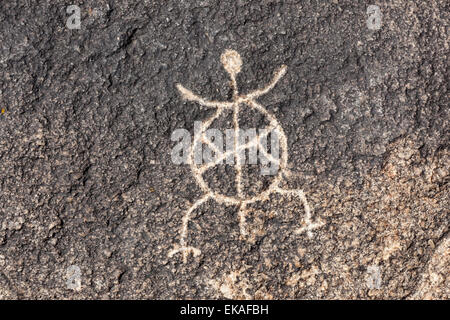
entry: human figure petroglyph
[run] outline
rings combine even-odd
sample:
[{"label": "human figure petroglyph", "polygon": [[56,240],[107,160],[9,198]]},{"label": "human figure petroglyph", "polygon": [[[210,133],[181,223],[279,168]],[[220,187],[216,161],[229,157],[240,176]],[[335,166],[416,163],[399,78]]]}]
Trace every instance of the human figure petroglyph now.
[{"label": "human figure petroglyph", "polygon": [[[240,94],[237,87],[236,76],[241,71],[242,61],[240,56],[235,50],[226,50],[221,57],[221,61],[231,80],[232,96],[232,101],[210,101],[194,93],[180,84],[177,84],[177,88],[185,100],[196,102],[204,107],[217,109],[213,115],[201,123],[200,134],[194,137],[188,157],[188,163],[195,179],[204,195],[189,207],[183,217],[179,245],[169,252],[169,258],[178,253],[182,253],[184,262],[187,262],[188,255],[192,253],[194,257],[202,254],[199,249],[188,245],[188,227],[193,212],[211,198],[219,203],[238,206],[239,225],[241,237],[245,239],[248,234],[246,227],[246,217],[250,210],[248,206],[253,203],[260,201],[268,201],[271,194],[278,193],[278,194],[298,197],[302,202],[305,211],[305,215],[301,227],[296,230],[297,234],[305,233],[312,238],[312,230],[321,227],[324,223],[320,220],[313,222],[311,210],[303,190],[299,189],[283,189],[280,185],[284,176],[290,175],[287,166],[288,156],[286,135],[275,117],[254,100],[269,92],[278,82],[286,72],[287,66],[283,65],[275,73],[271,82],[265,87],[247,94]],[[245,195],[243,191],[242,174],[244,163],[241,158],[241,151],[256,146],[269,163],[275,163],[278,170],[277,174],[267,189],[255,196],[250,197]],[[212,190],[203,178],[203,174],[209,169],[220,163],[229,156],[235,156],[234,167],[236,174],[235,180],[237,194],[232,196],[221,194]],[[216,148],[215,144],[208,139],[204,133],[210,126],[225,110],[231,110],[233,114],[234,140],[234,147],[232,151],[222,152]],[[253,139],[246,144],[239,140],[239,113],[244,110],[241,105],[245,106],[263,114],[269,120],[269,125]],[[214,152],[220,155],[212,161],[197,167],[195,160],[195,152],[197,144],[205,144]],[[273,157],[261,143],[262,139],[266,138],[268,134],[276,134],[279,140],[281,152],[279,157]]]}]

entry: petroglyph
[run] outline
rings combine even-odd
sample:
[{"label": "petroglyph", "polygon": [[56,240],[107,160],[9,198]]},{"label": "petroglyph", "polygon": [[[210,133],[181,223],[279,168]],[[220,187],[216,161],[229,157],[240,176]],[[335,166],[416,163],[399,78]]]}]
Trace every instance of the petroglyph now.
[{"label": "petroglyph", "polygon": [[[289,176],[288,163],[288,152],[287,139],[283,129],[275,117],[262,106],[255,101],[255,99],[269,92],[286,73],[287,68],[284,64],[276,71],[271,82],[265,87],[247,94],[239,94],[236,79],[236,75],[241,71],[242,61],[240,56],[235,50],[226,50],[221,57],[221,61],[231,80],[232,96],[232,101],[209,101],[195,94],[178,83],[177,88],[184,99],[195,102],[205,107],[217,109],[212,116],[201,123],[200,134],[195,136],[188,155],[188,162],[196,182],[205,194],[193,204],[184,214],[180,233],[180,243],[167,255],[171,257],[178,253],[182,253],[185,264],[190,253],[195,257],[202,253],[199,249],[188,245],[188,227],[193,212],[208,200],[212,199],[219,203],[238,206],[238,215],[241,238],[245,239],[248,235],[246,227],[246,217],[250,210],[247,205],[257,202],[268,201],[270,195],[276,193],[299,198],[306,212],[301,225],[295,232],[299,234],[305,233],[309,237],[313,236],[312,231],[325,223],[319,219],[314,222],[312,216],[312,211],[302,189],[283,189],[280,185],[284,176]],[[243,178],[244,162],[241,158],[241,151],[255,146],[265,157],[267,162],[275,165],[277,172],[267,189],[254,196],[247,196],[243,190]],[[236,190],[237,194],[232,196],[213,191],[204,179],[203,174],[209,169],[219,164],[230,156],[235,158],[234,165]],[[232,119],[234,130],[234,147],[232,151],[221,152],[211,140],[206,137],[205,132],[216,119],[220,117],[225,110],[232,110]],[[243,143],[239,138],[240,127],[239,122],[239,114],[246,111],[242,106],[262,114],[268,119],[269,123],[256,137],[247,143]],[[195,159],[195,151],[198,144],[207,145],[218,156],[211,162],[197,166]],[[262,141],[268,134],[277,135],[281,151],[279,156],[275,157],[263,146]]]}]

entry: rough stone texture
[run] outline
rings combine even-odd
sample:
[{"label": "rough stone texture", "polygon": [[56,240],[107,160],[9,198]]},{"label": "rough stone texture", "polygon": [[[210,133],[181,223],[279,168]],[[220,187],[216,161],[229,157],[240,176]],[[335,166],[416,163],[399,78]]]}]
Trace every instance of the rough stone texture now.
[{"label": "rough stone texture", "polygon": [[[445,0],[335,1],[49,1],[0,1],[0,110],[0,195],[0,299],[58,298],[167,299],[181,298],[358,299],[449,298],[449,94],[449,2]],[[196,211],[190,228],[189,241],[203,252],[183,265],[180,255],[169,258],[168,253],[178,242],[183,212],[202,195],[187,166],[171,163],[171,133],[179,127],[193,131],[194,121],[206,118],[211,111],[181,99],[174,85],[179,82],[205,97],[217,100],[231,99],[229,80],[220,63],[220,54],[227,48],[238,50],[244,62],[236,82],[244,93],[260,87],[271,79],[274,70],[283,64],[288,66],[287,75],[259,102],[275,115],[287,134],[291,175],[286,181],[286,186],[303,189],[315,215],[327,223],[313,232],[312,238],[292,233],[304,212],[299,199],[274,196],[266,203],[255,205],[249,217],[250,238],[241,240],[236,208],[209,201]],[[367,29],[367,5],[378,4],[383,12],[382,29],[375,31]],[[82,14],[81,30],[66,29],[66,5],[79,4]],[[81,269],[81,288],[74,290],[67,287],[67,269],[74,264]],[[225,190],[231,179],[211,176],[212,181]],[[379,270],[380,279],[374,279],[374,270]],[[250,126],[253,116],[242,120]]]},{"label": "rough stone texture", "polygon": [[450,299],[450,286],[448,272],[450,269],[450,240],[448,236],[436,250],[430,261],[426,271],[423,275],[423,277],[415,294],[411,296],[411,299]]}]

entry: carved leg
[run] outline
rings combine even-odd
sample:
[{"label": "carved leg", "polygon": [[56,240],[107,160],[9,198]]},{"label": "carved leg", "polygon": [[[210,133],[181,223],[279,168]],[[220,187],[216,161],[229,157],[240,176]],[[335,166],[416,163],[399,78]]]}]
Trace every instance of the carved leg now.
[{"label": "carved leg", "polygon": [[246,216],[248,212],[248,211],[246,208],[246,203],[244,202],[242,202],[239,207],[238,215],[239,219],[239,225],[241,238],[244,239],[247,237],[248,233],[246,227]]},{"label": "carved leg", "polygon": [[182,253],[183,257],[183,263],[187,263],[187,259],[190,253],[192,253],[194,257],[200,256],[201,252],[199,249],[187,245],[188,232],[188,228],[189,222],[191,218],[191,213],[203,203],[210,198],[210,194],[207,194],[195,202],[186,212],[182,220],[181,234],[180,243],[179,245],[175,245],[174,249],[169,252],[168,255],[169,258],[173,257],[177,253]]},{"label": "carved leg", "polygon": [[304,222],[301,227],[294,231],[296,234],[300,234],[306,232],[308,237],[312,238],[313,234],[312,235],[312,230],[322,227],[325,223],[319,218],[317,222],[312,222],[311,210],[308,203],[305,195],[304,194],[303,190],[299,189],[295,190],[285,190],[278,187],[275,191],[280,194],[285,194],[294,195],[300,198],[304,207],[305,211],[305,215]]}]

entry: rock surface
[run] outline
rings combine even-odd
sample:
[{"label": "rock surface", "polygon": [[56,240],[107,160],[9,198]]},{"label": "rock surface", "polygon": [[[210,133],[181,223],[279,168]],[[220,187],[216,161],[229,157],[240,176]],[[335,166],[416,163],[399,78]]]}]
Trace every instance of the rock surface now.
[{"label": "rock surface", "polygon": [[[75,1],[81,11],[81,29],[67,28],[67,5],[48,0],[38,2],[0,1],[0,254],[0,299],[86,298],[121,299],[231,298],[247,299],[449,299],[449,118],[449,2],[445,0],[418,1],[397,0],[372,2],[344,0],[322,1],[153,1]],[[190,255],[184,264],[181,254],[167,255],[179,242],[184,212],[203,195],[188,166],[173,164],[171,133],[178,128],[194,131],[194,122],[208,118],[212,111],[182,99],[175,85],[179,82],[206,99],[225,101],[233,97],[228,76],[219,60],[225,49],[236,49],[244,61],[236,80],[241,92],[250,92],[268,83],[276,69],[285,64],[288,71],[276,86],[257,101],[276,117],[287,135],[290,175],[283,180],[283,188],[303,189],[314,218],[325,223],[310,236],[293,232],[301,225],[306,210],[297,197],[273,195],[265,202],[255,204],[248,213],[248,237],[241,237],[237,207],[209,200],[195,210],[189,226],[189,244],[201,250],[201,255]],[[229,170],[223,165],[207,180],[224,192],[230,188]],[[369,28],[367,6],[377,3],[382,11],[381,29]],[[256,116],[243,113],[242,123],[251,128],[262,124]],[[257,179],[247,187],[265,183]]]}]

